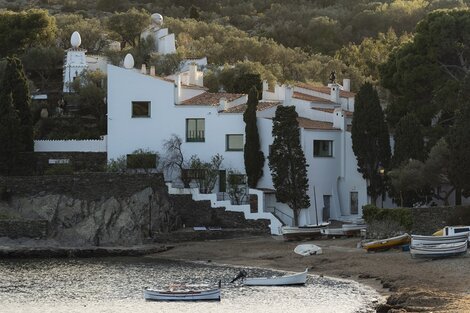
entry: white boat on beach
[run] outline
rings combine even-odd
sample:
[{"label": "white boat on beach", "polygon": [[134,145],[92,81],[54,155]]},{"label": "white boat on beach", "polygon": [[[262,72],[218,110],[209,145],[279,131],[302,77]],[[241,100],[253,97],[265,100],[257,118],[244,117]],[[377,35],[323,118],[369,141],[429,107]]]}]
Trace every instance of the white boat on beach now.
[{"label": "white boat on beach", "polygon": [[247,273],[243,270],[239,273],[237,277],[236,277],[230,282],[232,283],[239,279],[243,279],[242,280],[243,285],[250,286],[282,286],[299,285],[303,285],[306,283],[308,270],[307,268],[304,272],[289,275],[268,277],[247,277]]},{"label": "white boat on beach", "polygon": [[434,236],[412,235],[411,238],[411,246],[428,245],[449,244],[456,243],[467,242],[469,237],[467,233],[462,233],[460,234],[444,236]]},{"label": "white boat on beach", "polygon": [[466,253],[467,249],[467,241],[455,243],[445,243],[433,245],[410,245],[410,252],[413,258],[414,257],[439,258],[455,256],[460,255]]},{"label": "white boat on beach", "polygon": [[459,234],[466,233],[470,236],[470,226],[445,226],[444,228],[434,233],[433,236],[450,236]]},{"label": "white boat on beach", "polygon": [[144,289],[144,300],[161,301],[220,301],[221,294],[220,291],[220,283],[218,288],[210,288],[207,286],[204,287],[200,286],[193,286],[187,285],[171,287],[166,290],[157,290],[149,288]]},{"label": "white boat on beach", "polygon": [[319,246],[312,244],[300,244],[302,245],[297,245],[295,249],[294,250],[295,253],[304,256],[317,255],[322,254],[322,248],[319,247]]},{"label": "white boat on beach", "polygon": [[292,226],[284,226],[281,228],[281,232],[284,238],[284,239],[289,240],[298,239],[313,238],[320,235],[320,230],[326,227],[331,224],[329,223],[321,223],[323,224],[315,225],[309,225],[296,227]]}]

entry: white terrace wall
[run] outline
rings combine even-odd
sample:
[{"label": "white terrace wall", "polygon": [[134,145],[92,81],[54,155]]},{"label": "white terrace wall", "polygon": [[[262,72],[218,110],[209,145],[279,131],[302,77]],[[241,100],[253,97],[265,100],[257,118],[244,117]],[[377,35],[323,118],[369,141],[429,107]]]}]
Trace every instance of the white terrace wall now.
[{"label": "white terrace wall", "polygon": [[101,140],[35,140],[34,145],[34,151],[37,152],[107,152],[107,136],[103,136]]}]

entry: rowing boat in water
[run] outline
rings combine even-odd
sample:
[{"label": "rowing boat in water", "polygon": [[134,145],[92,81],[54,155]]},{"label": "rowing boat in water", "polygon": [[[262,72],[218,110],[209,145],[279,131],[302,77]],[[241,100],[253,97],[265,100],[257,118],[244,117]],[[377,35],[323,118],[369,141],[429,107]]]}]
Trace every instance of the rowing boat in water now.
[{"label": "rowing boat in water", "polygon": [[467,253],[467,241],[456,243],[447,243],[432,245],[410,245],[410,252],[412,257],[435,258],[439,258],[455,256],[461,255]]},{"label": "rowing boat in water", "polygon": [[167,290],[157,290],[148,288],[144,289],[144,300],[163,301],[220,301],[220,286],[217,288],[212,288],[197,286],[188,286],[184,285],[182,286],[178,286],[175,288],[170,288]]},{"label": "rowing boat in water", "polygon": [[374,241],[362,244],[362,247],[368,251],[375,251],[389,249],[393,247],[401,246],[406,244],[410,244],[411,238],[409,234],[405,233],[405,234],[398,236],[393,237]]}]

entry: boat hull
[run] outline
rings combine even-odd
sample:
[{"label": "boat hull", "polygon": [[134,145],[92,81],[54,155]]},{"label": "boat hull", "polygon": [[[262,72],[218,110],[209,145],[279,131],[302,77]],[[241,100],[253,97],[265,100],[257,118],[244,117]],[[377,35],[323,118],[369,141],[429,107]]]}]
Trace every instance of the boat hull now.
[{"label": "boat hull", "polygon": [[321,229],[322,229],[328,225],[329,224],[322,224],[324,225],[312,226],[295,227],[287,226],[283,226],[281,229],[282,234],[285,240],[298,240],[310,238],[315,238],[321,235]]},{"label": "boat hull", "polygon": [[243,284],[249,286],[282,286],[303,285],[306,283],[308,270],[305,270],[304,272],[296,274],[277,277],[273,277],[247,278],[244,279]]},{"label": "boat hull", "polygon": [[467,252],[467,242],[462,242],[460,243],[441,244],[435,245],[420,245],[410,246],[410,252],[413,258],[440,258],[456,256],[464,254]]},{"label": "boat hull", "polygon": [[411,239],[411,238],[408,234],[404,234],[399,236],[398,236],[376,241],[370,242],[363,244],[363,248],[367,250],[368,251],[375,251],[389,249],[393,247],[395,247],[405,245],[410,243]]},{"label": "boat hull", "polygon": [[447,244],[456,243],[467,242],[469,237],[467,233],[463,233],[463,234],[444,236],[430,236],[412,235],[411,245],[413,246],[426,245]]},{"label": "boat hull", "polygon": [[148,289],[144,289],[144,299],[150,301],[220,301],[220,289],[215,289],[199,291],[180,291],[176,292],[168,291],[163,291]]}]

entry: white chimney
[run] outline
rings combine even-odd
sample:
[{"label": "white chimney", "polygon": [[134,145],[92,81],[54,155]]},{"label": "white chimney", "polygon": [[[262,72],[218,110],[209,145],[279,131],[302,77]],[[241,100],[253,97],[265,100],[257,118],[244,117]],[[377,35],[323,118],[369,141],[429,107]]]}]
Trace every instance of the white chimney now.
[{"label": "white chimney", "polygon": [[338,84],[334,83],[330,85],[330,101],[331,101],[335,103],[340,103],[340,89]]},{"label": "white chimney", "polygon": [[350,89],[350,85],[351,83],[350,79],[345,79],[347,78],[343,79],[343,89],[344,91],[348,91],[349,93]]},{"label": "white chimney", "polygon": [[180,103],[181,95],[181,78],[180,74],[177,74],[175,78],[175,92],[174,96],[175,100],[175,104],[179,104]]},{"label": "white chimney", "polygon": [[192,85],[197,85],[197,64],[195,63],[191,63],[189,66],[189,84]]},{"label": "white chimney", "polygon": [[333,127],[338,129],[345,130],[346,128],[346,121],[345,114],[340,106],[339,108],[335,108],[333,114]]},{"label": "white chimney", "polygon": [[156,75],[155,72],[155,66],[151,66],[150,69],[150,74],[151,76],[155,76]]},{"label": "white chimney", "polygon": [[147,74],[146,64],[142,64],[141,69],[141,73],[143,74]]},{"label": "white chimney", "polygon": [[224,111],[229,109],[230,107],[226,98],[222,97],[224,98],[220,98],[219,103],[219,111]]}]

